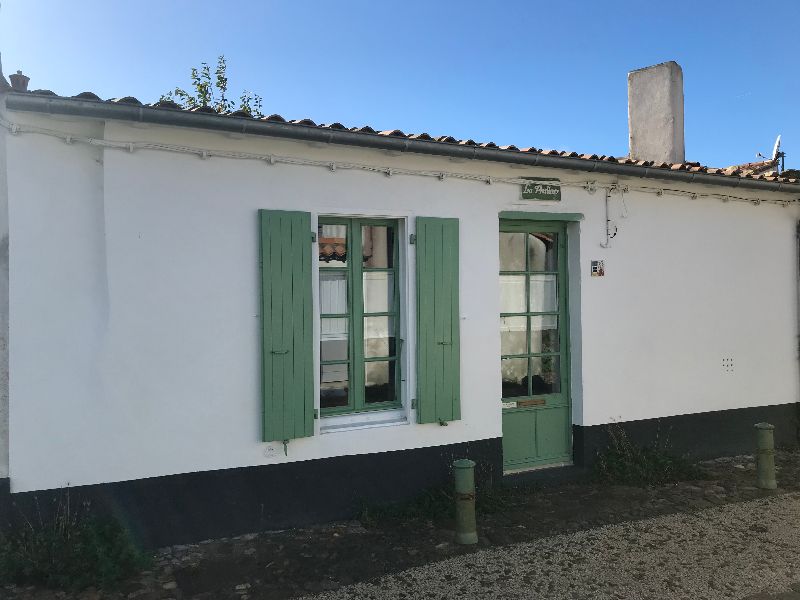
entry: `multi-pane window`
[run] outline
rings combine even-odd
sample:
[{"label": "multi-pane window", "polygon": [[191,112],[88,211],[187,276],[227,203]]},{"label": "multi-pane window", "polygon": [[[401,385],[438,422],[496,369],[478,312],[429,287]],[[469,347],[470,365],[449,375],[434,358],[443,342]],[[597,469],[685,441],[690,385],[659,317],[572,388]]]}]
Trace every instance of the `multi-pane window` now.
[{"label": "multi-pane window", "polygon": [[559,322],[563,317],[563,290],[559,266],[559,231],[505,231],[500,233],[501,329],[501,374],[503,398],[515,398],[557,393],[561,391],[561,362],[563,355],[561,335],[564,324]]},{"label": "multi-pane window", "polygon": [[394,407],[399,405],[399,357],[398,330],[400,321],[398,283],[399,276],[397,223],[392,220],[320,218],[318,229],[319,257],[320,355],[320,406],[323,415]]}]

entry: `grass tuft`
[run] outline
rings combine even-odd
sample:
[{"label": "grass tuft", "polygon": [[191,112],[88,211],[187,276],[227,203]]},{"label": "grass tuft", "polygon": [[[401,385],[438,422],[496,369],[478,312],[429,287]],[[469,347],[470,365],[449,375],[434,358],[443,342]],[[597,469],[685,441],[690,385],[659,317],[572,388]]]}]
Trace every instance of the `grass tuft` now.
[{"label": "grass tuft", "polygon": [[45,518],[37,505],[37,515],[32,519],[22,513],[19,522],[0,534],[0,584],[39,585],[62,590],[79,590],[90,586],[111,589],[124,579],[137,573],[150,564],[150,558],[136,547],[127,532],[114,520],[93,515],[86,503],[76,509],[70,505],[68,490],[63,497],[54,503],[53,509]]},{"label": "grass tuft", "polygon": [[594,465],[594,475],[596,480],[603,483],[639,486],[655,486],[678,481],[702,479],[706,477],[705,472],[684,457],[676,456],[670,453],[668,441],[657,440],[646,446],[639,446],[630,441],[623,427],[617,424],[608,425],[609,445],[604,451],[600,452]]}]

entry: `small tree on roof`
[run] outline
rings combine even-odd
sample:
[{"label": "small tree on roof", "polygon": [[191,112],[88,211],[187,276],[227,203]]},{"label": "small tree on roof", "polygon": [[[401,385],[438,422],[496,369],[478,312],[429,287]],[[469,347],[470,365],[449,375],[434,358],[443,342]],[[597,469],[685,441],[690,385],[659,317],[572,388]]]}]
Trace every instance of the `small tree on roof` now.
[{"label": "small tree on roof", "polygon": [[[228,88],[227,67],[224,55],[219,55],[213,77],[209,63],[202,62],[200,68],[192,67],[190,75],[191,79],[191,92],[179,87],[161,96],[160,100],[175,102],[186,109],[209,107],[218,113],[227,113],[232,111],[237,104],[227,97]],[[262,97],[258,94],[244,89],[240,96],[237,110],[241,110],[257,118],[263,117],[262,108]]]}]

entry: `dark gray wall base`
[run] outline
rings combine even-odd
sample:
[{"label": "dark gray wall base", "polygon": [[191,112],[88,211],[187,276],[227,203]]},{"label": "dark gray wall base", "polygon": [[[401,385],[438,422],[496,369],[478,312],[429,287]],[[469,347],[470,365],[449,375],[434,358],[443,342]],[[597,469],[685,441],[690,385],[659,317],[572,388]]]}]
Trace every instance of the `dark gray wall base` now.
[{"label": "dark gray wall base", "polygon": [[511,488],[533,485],[541,487],[550,487],[583,482],[590,478],[591,472],[586,468],[581,466],[571,465],[566,466],[559,466],[547,468],[539,468],[521,472],[506,474],[503,479],[503,485]]},{"label": "dark gray wall base", "polygon": [[8,522],[9,518],[10,500],[10,478],[0,478],[0,525]]},{"label": "dark gray wall base", "polygon": [[[87,499],[99,513],[111,513],[125,525],[142,545],[150,548],[265,530],[295,527],[355,517],[364,505],[410,499],[427,488],[448,483],[451,477],[451,463],[457,458],[470,458],[478,462],[477,478],[487,485],[502,478],[502,459],[501,438],[452,445],[243,468],[202,472],[70,488],[70,502],[75,506]],[[0,517],[4,503],[11,518],[21,513],[36,514],[36,504],[46,510],[64,498],[64,489],[10,494],[4,493],[0,487]],[[16,505],[12,510],[9,501]]]},{"label": "dark gray wall base", "polygon": [[[652,444],[657,440],[664,442],[671,453],[700,459],[754,452],[755,443],[754,423],[765,421],[775,425],[775,446],[794,447],[798,446],[799,407],[797,403],[787,404],[709,412],[619,423],[633,442],[640,445]],[[599,452],[608,446],[608,424],[587,427],[574,425],[573,430],[574,458],[576,465],[591,466]]]}]

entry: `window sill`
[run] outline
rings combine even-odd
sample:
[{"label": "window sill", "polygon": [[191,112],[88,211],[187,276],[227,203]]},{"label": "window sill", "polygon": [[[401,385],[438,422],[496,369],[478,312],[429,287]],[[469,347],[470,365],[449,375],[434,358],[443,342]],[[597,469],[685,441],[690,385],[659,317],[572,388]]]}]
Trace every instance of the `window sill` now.
[{"label": "window sill", "polygon": [[371,428],[404,425],[408,425],[409,423],[407,415],[404,409],[393,409],[389,410],[333,416],[321,417],[320,434],[334,433],[339,432]]}]

